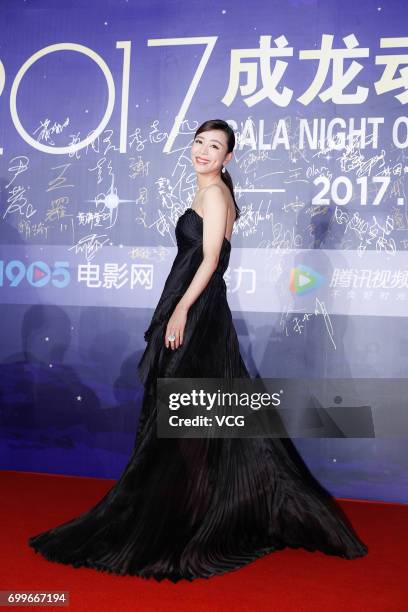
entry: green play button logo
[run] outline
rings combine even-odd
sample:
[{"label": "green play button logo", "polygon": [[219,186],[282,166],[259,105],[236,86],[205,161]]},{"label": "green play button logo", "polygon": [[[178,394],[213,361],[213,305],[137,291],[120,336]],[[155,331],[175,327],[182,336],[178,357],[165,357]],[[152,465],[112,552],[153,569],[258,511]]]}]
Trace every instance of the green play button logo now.
[{"label": "green play button logo", "polygon": [[323,276],[308,266],[300,265],[291,269],[289,286],[290,292],[300,295],[307,293],[318,288],[323,284],[324,280]]}]

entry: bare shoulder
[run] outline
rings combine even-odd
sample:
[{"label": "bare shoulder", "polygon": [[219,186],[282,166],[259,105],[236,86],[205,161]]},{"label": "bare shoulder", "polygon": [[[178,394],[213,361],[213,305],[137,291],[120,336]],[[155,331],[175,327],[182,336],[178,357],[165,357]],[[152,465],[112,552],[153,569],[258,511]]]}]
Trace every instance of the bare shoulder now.
[{"label": "bare shoulder", "polygon": [[201,206],[203,211],[210,211],[214,209],[223,209],[228,210],[230,199],[230,195],[229,190],[227,186],[216,184],[214,184],[207,187],[203,192],[201,202]]},{"label": "bare shoulder", "polygon": [[210,185],[204,192],[202,195],[201,206],[203,217],[209,216],[214,218],[219,216],[226,217],[228,212],[228,203],[223,190],[219,185]]},{"label": "bare shoulder", "polygon": [[207,204],[212,201],[216,200],[218,204],[222,201],[226,201],[226,194],[222,185],[214,184],[210,185],[203,190],[202,197],[202,203]]}]

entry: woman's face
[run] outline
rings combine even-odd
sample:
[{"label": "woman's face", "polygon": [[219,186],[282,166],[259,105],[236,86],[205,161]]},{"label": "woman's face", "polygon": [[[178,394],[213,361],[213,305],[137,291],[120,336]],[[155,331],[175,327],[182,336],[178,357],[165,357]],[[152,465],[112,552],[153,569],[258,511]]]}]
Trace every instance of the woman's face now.
[{"label": "woman's face", "polygon": [[224,163],[231,159],[232,153],[227,154],[227,137],[224,131],[220,130],[208,130],[197,135],[192,145],[191,154],[194,167],[197,173],[204,174],[219,174]]}]

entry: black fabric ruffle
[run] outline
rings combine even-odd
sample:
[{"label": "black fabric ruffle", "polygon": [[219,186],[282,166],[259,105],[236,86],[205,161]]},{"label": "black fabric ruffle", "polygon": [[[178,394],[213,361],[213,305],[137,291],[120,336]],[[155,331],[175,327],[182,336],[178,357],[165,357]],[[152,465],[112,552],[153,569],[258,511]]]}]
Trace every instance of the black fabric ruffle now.
[{"label": "black fabric ruffle", "polygon": [[368,548],[357,536],[346,516],[327,491],[314,479],[289,439],[269,438],[188,438],[178,439],[158,438],[156,432],[157,423],[156,386],[158,377],[225,378],[250,377],[240,353],[238,340],[226,296],[226,287],[223,275],[228,265],[231,246],[226,239],[223,244],[218,268],[205,289],[189,310],[183,345],[174,351],[165,347],[164,338],[168,318],[191,281],[202,259],[202,221],[198,214],[188,210],[179,220],[176,229],[178,252],[145,336],[147,346],[138,365],[138,372],[144,387],[143,403],[133,452],[119,480],[93,508],[70,521],[29,538],[28,544],[48,560],[119,574],[173,581],[207,578],[237,569],[264,555],[287,547],[300,548],[352,559],[366,555]]}]

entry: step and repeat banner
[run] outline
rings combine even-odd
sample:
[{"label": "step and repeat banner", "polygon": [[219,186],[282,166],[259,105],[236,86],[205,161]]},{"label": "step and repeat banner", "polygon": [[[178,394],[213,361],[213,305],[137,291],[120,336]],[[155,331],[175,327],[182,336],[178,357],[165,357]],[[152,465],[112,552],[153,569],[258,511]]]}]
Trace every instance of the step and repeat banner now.
[{"label": "step and repeat banner", "polygon": [[[135,368],[145,346],[143,336],[176,253],[174,228],[180,215],[190,206],[197,186],[190,150],[196,128],[207,119],[224,118],[235,131],[236,147],[229,167],[241,216],[234,227],[230,262],[224,278],[243,357],[253,377],[296,379],[342,380],[342,391],[329,400],[337,406],[366,408],[355,412],[362,437],[319,433],[293,439],[312,471],[336,496],[408,502],[406,483],[408,425],[406,383],[408,368],[408,31],[404,0],[344,1],[295,0],[262,2],[175,0],[2,0],[0,16],[0,288],[1,302],[0,333],[0,468],[117,478],[126,463],[134,443],[143,392]],[[305,395],[305,417],[315,424],[321,415]]]}]

